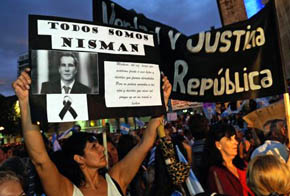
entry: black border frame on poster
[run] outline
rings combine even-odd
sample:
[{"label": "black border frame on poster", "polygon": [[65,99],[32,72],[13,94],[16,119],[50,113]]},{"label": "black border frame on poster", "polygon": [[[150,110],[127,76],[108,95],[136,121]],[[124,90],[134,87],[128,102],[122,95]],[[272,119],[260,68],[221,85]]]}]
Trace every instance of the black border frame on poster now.
[{"label": "black border frame on poster", "polygon": [[[99,95],[87,94],[89,120],[93,120],[111,118],[131,117],[148,116],[159,116],[165,113],[166,111],[163,98],[162,88],[160,88],[162,105],[160,106],[125,107],[108,108],[105,106],[104,87],[104,61],[120,61],[125,62],[148,63],[158,64],[160,68],[160,50],[157,41],[156,35],[151,33],[146,33],[154,36],[154,47],[144,45],[144,51],[151,55],[149,59],[148,56],[124,55],[98,53],[99,57],[98,59],[99,67]],[[60,17],[40,15],[29,15],[29,61],[31,64],[31,51],[40,49],[53,50],[51,44],[50,36],[42,35],[37,35],[37,20],[51,20],[67,22],[73,22],[92,25],[110,27],[118,29],[128,30],[143,33],[145,32],[120,27],[116,27],[112,25],[95,24],[94,22],[90,21]],[[48,122],[46,108],[47,107],[46,100],[46,95],[33,95],[30,91],[30,105],[32,122],[35,123],[38,121],[44,124]],[[162,87],[162,81],[159,86]],[[79,51],[75,50],[73,51],[77,52]]]}]

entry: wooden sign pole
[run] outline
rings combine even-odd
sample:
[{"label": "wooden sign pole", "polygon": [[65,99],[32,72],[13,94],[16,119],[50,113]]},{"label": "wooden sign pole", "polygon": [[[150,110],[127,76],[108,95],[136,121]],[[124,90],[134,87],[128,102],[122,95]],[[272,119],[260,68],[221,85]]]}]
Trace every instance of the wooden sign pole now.
[{"label": "wooden sign pole", "polygon": [[281,37],[280,35],[279,22],[277,14],[276,4],[277,6],[276,0],[273,0],[274,4],[274,8],[276,24],[276,27],[278,39],[279,48],[280,52],[280,56],[282,67],[284,79],[285,92],[287,92],[283,94],[284,101],[285,113],[287,128],[288,135],[288,139],[290,139],[290,133],[289,129],[290,125],[290,116],[289,101],[288,84],[286,81],[286,66],[285,61],[282,54],[283,54],[282,49]]},{"label": "wooden sign pole", "polygon": [[108,154],[107,139],[106,129],[105,125],[105,121],[106,120],[102,119],[102,124],[103,130],[102,135],[103,139],[104,153],[106,158],[106,162],[107,162],[106,168],[109,169],[109,163]]},{"label": "wooden sign pole", "polygon": [[290,110],[289,97],[289,93],[285,93],[283,94],[284,100],[285,113],[286,119],[287,129],[288,137],[289,142],[290,140],[290,133],[289,129],[290,125]]}]

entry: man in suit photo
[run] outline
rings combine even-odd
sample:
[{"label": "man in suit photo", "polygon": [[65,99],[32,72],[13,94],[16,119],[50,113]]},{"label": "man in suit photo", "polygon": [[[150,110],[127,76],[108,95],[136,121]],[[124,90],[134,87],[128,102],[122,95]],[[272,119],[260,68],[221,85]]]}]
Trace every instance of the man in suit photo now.
[{"label": "man in suit photo", "polygon": [[76,75],[78,71],[78,60],[76,56],[72,53],[65,53],[60,56],[59,63],[58,71],[60,75],[60,80],[44,82],[42,84],[41,90],[41,94],[86,94],[91,93],[91,89],[87,86],[81,83],[76,80]]}]

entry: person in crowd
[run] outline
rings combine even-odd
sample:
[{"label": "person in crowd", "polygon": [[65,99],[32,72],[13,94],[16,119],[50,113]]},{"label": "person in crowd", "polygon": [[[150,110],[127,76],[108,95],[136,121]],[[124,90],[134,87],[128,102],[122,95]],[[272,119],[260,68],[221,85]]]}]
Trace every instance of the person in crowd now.
[{"label": "person in crowd", "polygon": [[244,196],[253,195],[253,194],[246,184],[246,163],[237,156],[238,152],[238,143],[235,137],[235,128],[231,125],[224,123],[220,123],[213,126],[211,132],[208,143],[207,149],[206,149],[209,153],[208,162],[209,160],[208,183],[208,187],[211,192],[216,192],[220,194],[240,196]]},{"label": "person in crowd", "polygon": [[76,80],[76,76],[78,67],[78,60],[76,56],[72,53],[66,52],[61,55],[59,59],[59,69],[58,69],[60,76],[60,80],[51,81],[45,82],[42,83],[41,92],[41,94],[53,93],[70,94],[76,94],[82,93],[87,94],[91,92],[91,89],[87,86],[81,83]]},{"label": "person in crowd", "polygon": [[252,129],[248,129],[245,131],[245,135],[241,142],[239,144],[239,154],[240,158],[247,162],[251,161],[250,160],[250,157],[252,153],[257,146],[259,146],[260,142],[260,141],[257,137],[256,130]]},{"label": "person in crowd", "polygon": [[[136,137],[130,134],[120,135],[119,142],[117,147],[119,158],[119,160],[123,159],[131,150],[132,149],[137,145],[137,141]],[[128,188],[128,192],[129,192],[131,196],[135,195],[139,195],[143,193],[144,190],[142,186],[143,183],[142,174],[144,170],[143,163],[142,163],[141,167],[140,167],[131,183],[130,184]]]},{"label": "person in crowd", "polygon": [[[94,134],[86,133],[82,132],[73,134],[63,145],[64,167],[57,168],[48,155],[38,126],[32,123],[31,119],[29,103],[29,92],[31,79],[28,73],[31,70],[26,68],[12,85],[18,98],[21,111],[23,134],[26,146],[31,159],[36,168],[47,196],[78,196],[101,195],[116,196],[121,195],[125,195],[128,186],[138,170],[143,160],[153,145],[157,134],[157,128],[163,119],[163,116],[157,117],[151,119],[143,136],[142,141],[135,146],[124,158],[112,167],[104,177],[98,174],[98,170],[106,166],[106,161],[104,153],[104,148],[98,143]],[[163,77],[163,91],[165,104],[167,104],[172,88],[166,77]]]},{"label": "person in crowd", "polygon": [[4,162],[6,159],[6,155],[3,148],[0,148],[0,164]]},{"label": "person in crowd", "polygon": [[193,137],[190,129],[189,128],[185,128],[184,131],[184,137],[186,141],[186,143],[192,147],[194,144],[194,137]]},{"label": "person in crowd", "polygon": [[81,131],[81,126],[77,124],[73,125],[73,126],[71,130],[73,133],[76,133]]},{"label": "person in crowd", "polygon": [[174,144],[178,146],[180,150],[186,159],[189,165],[192,165],[193,159],[192,153],[192,149],[190,145],[187,142],[184,136],[181,134],[180,133],[174,134],[173,133],[172,127],[170,123],[168,123],[164,126],[164,130],[166,135],[167,140],[172,140]]},{"label": "person in crowd", "polygon": [[10,158],[14,156],[14,148],[12,147],[8,149],[6,155],[6,159]]},{"label": "person in crowd", "polygon": [[[112,140],[111,137],[107,137],[107,141],[108,157],[109,166],[110,168],[114,165],[119,161],[118,152],[116,145]],[[102,134],[98,134],[97,137],[98,141],[102,146],[103,144],[103,136]]]},{"label": "person in crowd", "polygon": [[23,179],[22,182],[22,186],[24,190],[28,188],[27,185],[27,176],[28,178],[27,171],[27,166],[23,158],[16,156],[14,156],[7,159],[2,163],[0,167],[0,171],[11,171],[15,173],[15,174]]},{"label": "person in crowd", "polygon": [[13,172],[11,171],[0,171],[0,195],[3,196],[24,196],[26,195],[24,191],[23,191],[21,179]]},{"label": "person in crowd", "polygon": [[257,108],[257,103],[254,99],[250,99],[249,102],[249,110],[250,108],[249,112],[251,112],[259,108]]},{"label": "person in crowd", "polygon": [[[187,186],[185,182],[179,184],[175,184],[172,179],[172,172],[170,176],[168,169],[168,165],[166,165],[166,158],[164,153],[164,149],[162,150],[161,140],[158,140],[155,147],[151,151],[148,158],[147,168],[144,174],[145,180],[146,190],[144,194],[146,196],[156,196],[179,195],[191,195],[191,193]],[[167,123],[164,127],[164,140],[172,142],[172,150],[166,149],[167,154],[172,154],[175,160],[179,161],[178,151],[186,160],[189,166],[191,165],[192,159],[192,153],[190,145],[187,144],[183,135],[182,132],[173,132],[173,127],[171,123]],[[180,167],[175,169],[177,171],[182,168]]]},{"label": "person in crowd", "polygon": [[268,134],[266,141],[260,146],[256,148],[253,152],[251,156],[251,159],[258,155],[271,154],[277,155],[278,157],[283,158],[286,162],[288,159],[289,155],[289,151],[286,145],[285,145],[287,141],[287,133],[286,122],[283,120],[278,119],[274,119],[269,122],[270,124],[270,131]]},{"label": "person in crowd", "polygon": [[248,166],[247,173],[247,184],[256,195],[257,196],[286,196],[290,195],[290,169],[288,165],[284,161],[273,155],[261,155],[257,156],[251,160]]},{"label": "person in crowd", "polygon": [[204,164],[202,158],[206,141],[207,135],[208,137],[209,128],[209,124],[207,118],[199,114],[195,114],[190,117],[190,118],[188,122],[188,126],[194,139],[194,142],[192,147],[193,159],[192,167],[194,171],[194,172],[202,185],[205,186],[206,179],[206,175],[203,174],[203,170],[202,168]]},{"label": "person in crowd", "polygon": [[122,133],[119,139],[119,142],[117,147],[119,160],[123,159],[133,147],[137,144],[137,140],[133,136],[129,134],[125,134],[124,136]]}]

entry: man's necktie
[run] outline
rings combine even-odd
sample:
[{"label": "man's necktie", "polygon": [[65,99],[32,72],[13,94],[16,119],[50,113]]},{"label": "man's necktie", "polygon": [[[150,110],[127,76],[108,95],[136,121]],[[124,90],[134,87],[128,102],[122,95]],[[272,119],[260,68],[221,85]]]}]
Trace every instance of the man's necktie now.
[{"label": "man's necktie", "polygon": [[63,87],[66,95],[67,93],[68,95],[70,88],[71,87],[64,86]]}]

